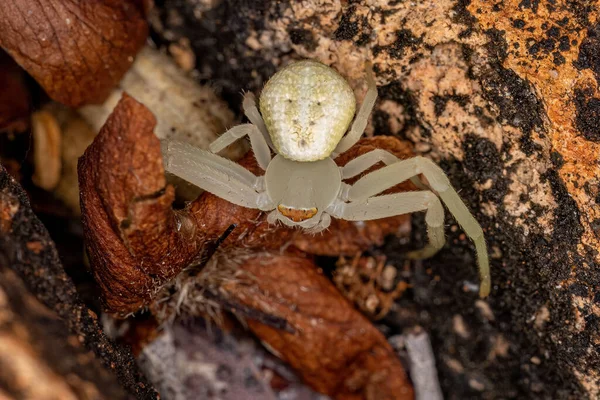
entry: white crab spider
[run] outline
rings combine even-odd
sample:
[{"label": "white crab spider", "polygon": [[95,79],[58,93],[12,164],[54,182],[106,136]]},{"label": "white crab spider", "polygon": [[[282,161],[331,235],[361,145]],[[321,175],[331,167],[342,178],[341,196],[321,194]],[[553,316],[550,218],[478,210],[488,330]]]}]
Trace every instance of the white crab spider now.
[{"label": "white crab spider", "polygon": [[[353,159],[343,167],[337,166],[334,159],[357,143],[365,128],[377,96],[377,89],[371,69],[367,68],[368,92],[350,127],[355,112],[356,101],[352,90],[344,78],[331,68],[316,61],[307,60],[291,64],[278,72],[267,82],[260,96],[260,113],[251,92],[244,97],[243,106],[246,115],[251,122],[233,127],[212,143],[208,152],[179,142],[163,142],[165,170],[234,204],[269,212],[267,220],[271,225],[278,221],[290,227],[299,227],[317,232],[327,228],[331,221],[331,217],[354,221],[372,220],[425,210],[429,242],[423,249],[409,253],[409,257],[422,258],[433,256],[444,244],[444,212],[440,198],[476,246],[481,281],[480,296],[488,296],[490,289],[489,261],[483,231],[453,188],[443,171],[429,159],[418,157],[402,160],[380,148]],[[264,176],[257,176],[238,164],[215,154],[244,136],[248,136],[258,164],[265,172]],[[383,195],[379,193],[409,179],[413,180],[423,190]],[[383,162],[386,166],[362,177],[351,186],[342,181],[364,172],[379,162]],[[420,173],[427,179],[428,188],[417,179]],[[271,159],[271,149],[276,155]]]}]

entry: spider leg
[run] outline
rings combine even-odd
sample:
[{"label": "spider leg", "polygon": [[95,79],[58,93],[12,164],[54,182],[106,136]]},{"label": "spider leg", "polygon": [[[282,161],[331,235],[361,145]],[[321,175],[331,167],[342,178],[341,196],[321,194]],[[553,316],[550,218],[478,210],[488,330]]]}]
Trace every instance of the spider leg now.
[{"label": "spider leg", "polygon": [[[490,279],[488,254],[482,229],[451,185],[442,169],[430,160],[423,157],[416,157],[400,161],[386,166],[363,177],[348,189],[347,200],[352,201],[359,201],[368,199],[395,185],[420,174],[424,175],[428,181],[430,186],[439,196],[465,232],[475,244],[477,255],[481,282],[480,294],[483,298],[489,294],[491,284]],[[370,203],[374,199],[369,199]]]},{"label": "spider leg", "polygon": [[333,216],[352,221],[360,221],[377,219],[422,211],[426,211],[425,220],[427,225],[429,242],[424,248],[408,253],[409,258],[427,258],[432,256],[443,247],[445,242],[444,231],[444,211],[441,203],[437,196],[431,191],[417,191],[413,192],[405,192],[367,198],[347,203],[338,203]]},{"label": "spider leg", "polygon": [[238,164],[207,151],[179,142],[163,141],[161,145],[163,154],[164,163],[166,171],[183,179],[209,192],[234,204],[249,208],[265,210],[273,209],[272,203],[263,188],[263,178],[256,176]]},{"label": "spider leg", "polygon": [[[361,155],[348,162],[345,166],[340,168],[343,180],[351,178],[364,172],[379,162],[389,165],[396,163],[401,160],[400,159],[388,151],[381,149],[376,149]],[[419,179],[417,175],[416,175],[409,178],[413,184],[422,190],[429,190]]]},{"label": "spider leg", "polygon": [[241,138],[247,136],[250,138],[251,146],[257,161],[260,167],[265,171],[271,159],[271,152],[269,147],[258,127],[252,124],[240,124],[228,130],[209,145],[210,152],[217,153]]},{"label": "spider leg", "polygon": [[251,123],[258,127],[259,130],[262,134],[268,146],[275,151],[275,149],[263,119],[260,113],[256,104],[256,98],[252,92],[247,92],[244,96],[243,102],[243,106],[244,112],[247,117]]},{"label": "spider leg", "polygon": [[333,153],[334,158],[338,155],[346,151],[356,144],[364,132],[369,118],[377,98],[377,88],[371,64],[369,61],[366,65],[366,78],[368,89],[363,101],[350,129],[345,136],[341,139]]},{"label": "spider leg", "polygon": [[219,170],[227,170],[229,176],[249,186],[261,191],[263,183],[261,182],[262,178],[258,177],[242,166],[230,160],[186,143],[168,140],[163,140],[161,143],[161,149],[165,164],[165,169],[169,172],[179,176],[177,173],[171,171],[171,169],[178,168],[182,168],[182,164],[190,165],[201,164],[208,168]]}]

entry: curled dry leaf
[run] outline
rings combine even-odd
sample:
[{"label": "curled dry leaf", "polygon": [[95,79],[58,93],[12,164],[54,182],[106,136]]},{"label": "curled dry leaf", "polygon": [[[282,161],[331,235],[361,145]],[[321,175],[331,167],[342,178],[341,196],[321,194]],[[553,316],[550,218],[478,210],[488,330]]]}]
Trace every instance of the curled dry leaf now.
[{"label": "curled dry leaf", "polygon": [[[279,268],[266,268],[251,285],[238,293],[247,295],[254,290],[261,294],[264,311],[273,312],[269,305],[289,296],[289,303],[302,304],[302,311],[292,315],[279,310],[280,317],[289,318],[304,332],[314,324],[314,332],[306,336],[284,335],[273,327],[259,334],[266,343],[279,350],[282,357],[290,362],[311,385],[321,391],[332,393],[340,390],[368,398],[367,392],[378,390],[388,394],[401,388],[408,397],[411,393],[400,365],[383,338],[368,321],[350,305],[329,281],[316,273],[316,267],[311,259],[300,256],[288,260],[298,268],[290,267],[288,286],[278,278],[287,271],[283,266],[286,260],[275,255],[282,248],[306,250],[316,254],[338,255],[347,251],[354,253],[381,242],[386,235],[395,233],[409,221],[405,216],[358,224],[335,221],[324,235],[310,237],[301,231],[268,224],[264,213],[234,205],[206,192],[182,211],[173,211],[174,189],[165,180],[159,141],[152,132],[156,122],[149,110],[125,94],[95,140],[80,161],[79,170],[84,231],[91,266],[104,295],[105,305],[110,312],[126,315],[149,303],[159,288],[193,261],[198,261],[206,249],[234,223],[236,227],[220,246],[220,251],[230,255],[274,252],[261,257],[262,261],[279,260]],[[408,155],[410,150],[395,138],[364,139],[344,157],[352,158],[376,146],[390,149],[400,156]],[[253,155],[249,154],[239,162],[256,174],[259,170]],[[318,363],[314,359],[328,347],[340,353],[329,361],[325,358]],[[327,333],[329,328],[319,327],[321,323],[337,329],[337,334]],[[244,262],[248,272],[254,274],[253,262]],[[295,273],[303,284],[293,287]],[[258,333],[262,325],[255,321],[253,327]],[[301,287],[313,287],[312,291],[304,293]],[[272,285],[279,280],[283,285],[279,288]],[[335,340],[343,340],[343,344],[334,346]],[[230,296],[238,292],[230,286]],[[370,398],[386,398],[373,394]],[[313,271],[301,274],[302,269]]]},{"label": "curled dry leaf", "polygon": [[145,42],[148,30],[141,1],[97,0],[84,2],[64,0],[24,0],[12,2],[0,2],[0,45],[28,72],[34,77],[52,98],[69,106],[76,106],[103,101],[130,66],[136,53]]},{"label": "curled dry leaf", "polygon": [[198,236],[193,221],[173,211],[174,188],[166,183],[160,150],[160,142],[152,133],[157,121],[149,110],[129,96],[125,95],[79,163],[78,169],[81,198],[82,218],[88,253],[95,277],[105,294],[105,301],[110,311],[125,313],[133,312],[149,301],[155,289],[174,276],[200,253],[203,238]]}]

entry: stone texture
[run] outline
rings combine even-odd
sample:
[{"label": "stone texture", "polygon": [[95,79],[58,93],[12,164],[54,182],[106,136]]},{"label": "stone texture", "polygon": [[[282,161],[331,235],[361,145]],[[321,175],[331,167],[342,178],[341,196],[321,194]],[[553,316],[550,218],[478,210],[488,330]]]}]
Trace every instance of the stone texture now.
[{"label": "stone texture", "polygon": [[[314,0],[299,2],[262,2],[233,7],[231,2],[208,3],[192,1],[164,3],[172,18],[158,14],[165,43],[187,37],[196,53],[204,55],[196,67],[216,78],[230,104],[238,106],[242,98],[236,93],[242,88],[257,92],[275,70],[295,59],[315,58],[332,66],[349,78],[359,100],[365,91],[363,61],[372,60],[381,96],[367,133],[398,136],[414,142],[416,152],[439,162],[484,228],[492,258],[493,293],[483,307],[474,307],[476,299],[471,290],[475,260],[461,230],[450,229],[448,247],[434,259],[417,264],[413,279],[414,289],[400,300],[403,311],[385,321],[395,327],[418,322],[430,331],[446,398],[482,397],[487,398],[595,398],[599,397],[598,310],[600,228],[598,144],[598,2],[566,1],[511,1],[497,2],[452,0],[409,2],[346,2]],[[389,242],[384,249],[389,258],[401,260],[404,249]],[[469,335],[466,340],[455,331],[454,316],[460,316]],[[420,219],[414,218],[413,240],[422,238]],[[428,271],[439,278],[433,282],[421,271]]]}]

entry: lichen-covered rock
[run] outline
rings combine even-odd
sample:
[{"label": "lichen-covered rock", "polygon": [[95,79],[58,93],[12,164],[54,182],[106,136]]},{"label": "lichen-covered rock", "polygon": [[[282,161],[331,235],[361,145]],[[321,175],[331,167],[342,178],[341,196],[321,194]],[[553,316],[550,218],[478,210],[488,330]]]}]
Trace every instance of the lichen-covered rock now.
[{"label": "lichen-covered rock", "polygon": [[[199,58],[197,68],[215,79],[227,100],[238,106],[240,88],[258,91],[275,70],[295,59],[316,58],[348,77],[360,101],[364,92],[364,61],[372,60],[381,94],[368,133],[395,135],[413,142],[418,153],[433,159],[441,165],[485,229],[492,260],[493,291],[488,301],[477,301],[473,290],[475,263],[468,242],[459,230],[450,230],[446,249],[433,259],[416,265],[412,290],[400,301],[404,311],[386,319],[387,324],[401,326],[416,321],[430,330],[442,385],[447,398],[599,398],[600,359],[597,346],[600,337],[598,291],[600,284],[600,194],[598,190],[600,139],[600,95],[597,88],[600,77],[598,2],[566,1],[539,1],[427,0],[416,2],[343,2],[319,0],[240,3],[226,0],[217,3],[165,0],[163,14],[154,19],[154,27],[167,43],[187,37]],[[385,246],[389,260],[401,259],[403,251],[396,244]],[[433,283],[423,272],[429,269],[440,278]],[[421,240],[420,223],[415,225],[414,240]]]}]

